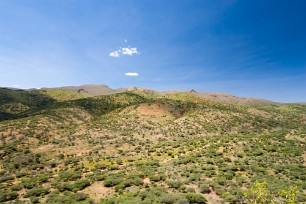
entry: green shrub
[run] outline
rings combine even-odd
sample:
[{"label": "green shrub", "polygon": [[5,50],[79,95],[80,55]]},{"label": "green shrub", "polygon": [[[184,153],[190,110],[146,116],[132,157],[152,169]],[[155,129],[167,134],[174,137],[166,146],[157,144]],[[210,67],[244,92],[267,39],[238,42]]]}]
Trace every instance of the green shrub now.
[{"label": "green shrub", "polygon": [[82,190],[88,186],[90,186],[90,182],[88,180],[84,179],[79,179],[81,180],[77,180],[72,186],[72,189],[71,190],[75,192],[81,190]]},{"label": "green shrub", "polygon": [[0,176],[2,176],[8,171],[5,170],[0,170]]},{"label": "green shrub", "polygon": [[80,193],[75,193],[73,196],[74,200],[78,201],[82,201],[88,199],[89,198],[88,194]]},{"label": "green shrub", "polygon": [[199,194],[193,193],[189,193],[185,195],[185,196],[190,203],[198,203],[203,204],[207,203],[207,202],[206,198]]},{"label": "green shrub", "polygon": [[24,196],[24,197],[28,198],[26,197],[37,196],[45,195],[49,193],[49,190],[41,187],[38,187],[34,188],[28,191],[27,192]]},{"label": "green shrub", "polygon": [[52,194],[52,195],[50,194],[47,199],[46,202],[48,204],[74,204],[76,203],[89,204],[91,203],[89,199],[88,201],[88,197],[86,194],[80,193],[73,194],[69,193],[64,194],[66,195]]},{"label": "green shrub", "polygon": [[189,203],[188,199],[184,198],[180,198],[179,200],[178,198],[177,204],[189,204]]},{"label": "green shrub", "polygon": [[59,175],[58,179],[60,179],[62,181],[74,181],[81,178],[81,174],[78,172],[68,171],[64,171],[66,172],[61,172]]},{"label": "green shrub", "polygon": [[136,186],[144,185],[143,184],[143,180],[139,178],[134,178],[133,180],[133,184]]},{"label": "green shrub", "polygon": [[185,190],[187,193],[195,193],[195,189],[194,188],[190,188],[190,187]]},{"label": "green shrub", "polygon": [[22,182],[23,187],[29,189],[31,189],[35,187],[36,185],[37,187],[37,180],[34,178],[26,178],[28,177],[24,178],[21,180]]},{"label": "green shrub", "polygon": [[0,178],[0,183],[8,181],[10,181],[14,180],[14,177],[12,176],[8,176]]},{"label": "green shrub", "polygon": [[210,187],[206,184],[203,184],[199,186],[201,194],[202,193],[209,193],[212,191],[208,188]]},{"label": "green shrub", "polygon": [[98,169],[106,169],[107,167],[107,165],[105,164],[95,164],[95,168]]},{"label": "green shrub", "polygon": [[31,204],[32,203],[39,203],[39,198],[37,197],[30,197]]},{"label": "green shrub", "polygon": [[20,173],[16,173],[16,177],[19,178],[20,178],[27,175],[27,173],[23,172],[18,172]]},{"label": "green shrub", "polygon": [[90,183],[88,180],[84,179],[79,179],[81,180],[78,180],[74,182],[69,182],[57,184],[56,186],[60,191],[64,191],[66,190],[74,192],[76,192],[80,190],[82,190],[91,184]]},{"label": "green shrub", "polygon": [[22,189],[23,187],[23,186],[19,184],[16,184],[12,186],[11,189],[13,191],[18,191]]},{"label": "green shrub", "polygon": [[169,187],[172,188],[178,189],[184,184],[182,182],[178,181],[168,181],[166,182]]},{"label": "green shrub", "polygon": [[111,187],[117,185],[122,182],[122,179],[118,178],[107,178],[109,179],[105,179],[104,182],[104,186],[107,187]]},{"label": "green shrub", "polygon": [[260,156],[264,154],[264,151],[262,149],[258,148],[259,149],[255,149],[253,152],[253,155],[256,156]]},{"label": "green shrub", "polygon": [[0,190],[0,202],[4,202],[16,199],[18,196],[19,195],[15,192],[10,192],[2,190]]},{"label": "green shrub", "polygon": [[226,196],[224,200],[227,202],[231,204],[235,204],[240,202],[239,201],[237,197],[233,195],[230,195]]},{"label": "green shrub", "polygon": [[167,194],[163,194],[159,199],[160,203],[165,204],[173,204],[177,201],[177,197],[173,195]]}]

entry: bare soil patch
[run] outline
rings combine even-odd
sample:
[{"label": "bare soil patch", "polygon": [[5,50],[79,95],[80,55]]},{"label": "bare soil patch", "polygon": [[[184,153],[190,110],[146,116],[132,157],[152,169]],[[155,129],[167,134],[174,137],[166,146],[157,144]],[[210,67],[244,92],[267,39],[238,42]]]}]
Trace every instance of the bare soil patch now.
[{"label": "bare soil patch", "polygon": [[107,197],[113,194],[114,193],[112,189],[110,188],[104,187],[103,182],[96,182],[92,184],[88,187],[83,190],[82,191],[82,192],[87,194],[96,202],[97,202],[103,198]]}]

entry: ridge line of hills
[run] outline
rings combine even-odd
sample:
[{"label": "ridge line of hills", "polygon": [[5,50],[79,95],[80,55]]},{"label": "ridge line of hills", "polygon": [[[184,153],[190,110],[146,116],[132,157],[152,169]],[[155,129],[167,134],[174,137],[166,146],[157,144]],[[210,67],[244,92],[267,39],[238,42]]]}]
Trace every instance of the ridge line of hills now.
[{"label": "ridge line of hills", "polygon": [[0,89],[23,90],[31,91],[36,90],[54,91],[59,90],[57,91],[64,90],[71,91],[80,94],[80,97],[89,97],[103,95],[108,95],[112,94],[125,92],[130,91],[138,91],[143,92],[149,94],[156,94],[165,95],[185,92],[192,93],[196,95],[205,99],[234,104],[243,105],[263,105],[272,104],[276,105],[285,104],[301,104],[305,106],[306,102],[294,102],[292,103],[276,102],[264,99],[256,98],[251,97],[251,98],[242,97],[238,97],[230,94],[218,92],[198,92],[194,90],[184,91],[174,90],[158,91],[150,89],[139,87],[132,87],[113,89],[106,85],[100,84],[86,84],[78,86],[69,86],[57,87],[49,88],[45,87],[38,89],[22,89],[7,87],[0,87]]}]

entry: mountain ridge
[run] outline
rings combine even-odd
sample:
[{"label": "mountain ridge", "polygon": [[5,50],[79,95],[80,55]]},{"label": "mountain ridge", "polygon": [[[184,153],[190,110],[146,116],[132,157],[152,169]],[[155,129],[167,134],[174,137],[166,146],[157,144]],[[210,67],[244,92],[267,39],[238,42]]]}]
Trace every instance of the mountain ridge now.
[{"label": "mountain ridge", "polygon": [[114,89],[104,84],[83,84],[85,85],[73,86],[51,87],[45,87],[38,89],[22,89],[6,87],[0,87],[1,88],[13,90],[67,90],[79,93],[84,97],[89,97],[103,95],[108,95],[116,93],[120,93],[130,91],[139,91],[154,94],[159,94],[164,95],[180,93],[187,92],[195,94],[205,99],[234,104],[243,105],[250,105],[248,104],[255,105],[257,103],[261,105],[266,104],[278,105],[283,104],[300,104],[304,105],[306,102],[292,102],[288,103],[284,102],[277,102],[265,99],[250,97],[251,98],[245,97],[239,97],[231,94],[219,92],[198,92],[192,89],[188,91],[172,90],[168,90],[158,91],[156,90],[133,86],[132,87],[120,88]]}]

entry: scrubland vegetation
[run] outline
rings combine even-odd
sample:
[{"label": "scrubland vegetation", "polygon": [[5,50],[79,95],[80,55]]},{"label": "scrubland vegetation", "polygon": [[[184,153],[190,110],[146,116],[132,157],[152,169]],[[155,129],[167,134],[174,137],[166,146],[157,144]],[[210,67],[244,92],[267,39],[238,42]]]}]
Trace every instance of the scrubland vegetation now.
[{"label": "scrubland vegetation", "polygon": [[238,105],[208,100],[193,93],[159,94],[134,91],[103,96],[89,97],[62,90],[19,91],[0,89],[0,202],[7,203],[160,203],[168,204],[175,203],[288,203],[306,203],[306,152],[305,148],[306,128],[306,106],[294,104],[266,104]]}]

